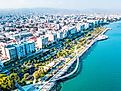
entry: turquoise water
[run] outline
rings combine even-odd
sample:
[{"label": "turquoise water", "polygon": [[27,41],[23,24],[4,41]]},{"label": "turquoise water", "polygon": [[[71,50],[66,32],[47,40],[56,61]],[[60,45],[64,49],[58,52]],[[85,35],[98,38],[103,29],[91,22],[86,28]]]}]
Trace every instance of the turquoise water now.
[{"label": "turquoise water", "polygon": [[83,66],[82,70],[80,74],[74,78],[62,83],[62,87],[61,91],[121,91],[121,20],[120,22],[116,22],[109,25],[107,26],[110,28],[112,28],[112,30],[110,30],[105,34],[109,36],[109,39],[107,40],[98,42],[91,48],[89,53],[87,53],[87,55],[83,60]]}]

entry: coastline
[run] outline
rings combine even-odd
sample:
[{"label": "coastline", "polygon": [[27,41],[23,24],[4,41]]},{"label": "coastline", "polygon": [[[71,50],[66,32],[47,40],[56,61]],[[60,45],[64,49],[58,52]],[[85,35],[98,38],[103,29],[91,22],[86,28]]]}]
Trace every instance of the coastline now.
[{"label": "coastline", "polygon": [[[34,83],[32,87],[31,85],[31,89],[33,89],[35,91],[46,91],[44,90],[48,91],[52,91],[50,90],[56,87],[56,84],[59,84],[55,81],[53,81],[54,77],[58,76],[58,78],[62,76],[66,71],[67,73],[67,71],[71,66],[72,64],[73,66],[73,62],[74,64],[77,60],[76,61],[77,57],[78,56],[75,56],[67,63],[68,64],[61,69],[62,70],[64,71],[60,72],[60,69],[55,75],[51,76],[53,77],[48,80],[49,81],[44,82],[40,83],[42,82],[39,82],[35,84]],[[83,58],[83,56],[88,50],[89,49],[97,42],[97,37],[100,35],[106,33],[109,29],[110,28],[106,28],[104,29],[99,33],[97,34],[98,36],[97,36],[93,39],[91,41],[87,46],[86,44],[86,47],[82,50],[79,52],[78,53],[79,60],[82,56]],[[79,63],[77,66],[76,64],[77,68],[76,69],[80,68],[79,67]]]},{"label": "coastline", "polygon": [[[121,21],[118,22],[115,22],[111,24],[110,24],[106,26],[112,29],[108,31],[103,35],[106,35],[110,38],[108,39],[103,41],[103,40],[98,42],[98,41],[85,53],[82,60],[83,64],[83,67],[81,72],[74,78],[66,81],[62,83],[61,82],[61,87],[62,87],[60,91],[95,91],[120,91],[121,85],[120,85],[121,83],[119,79],[121,79],[121,74],[120,76],[121,70],[119,69],[121,64],[120,59],[121,55],[120,57],[121,48],[120,50],[121,43],[119,39],[121,39],[120,33],[121,31],[121,25],[120,27]],[[120,48],[118,50],[114,49],[116,48]],[[119,74],[114,74],[117,73]]]},{"label": "coastline", "polygon": [[[97,42],[97,38],[99,35],[105,34],[107,31],[110,30],[110,28],[107,28],[102,31],[95,39],[91,41],[91,43],[88,46],[86,46],[86,48],[82,51],[78,53],[78,56],[79,58],[82,57],[87,52],[88,49],[90,49]],[[73,64],[75,61],[77,61],[75,57],[73,59],[71,59],[71,61],[70,61],[70,65],[71,63]],[[54,85],[53,85],[48,88],[50,90],[55,86],[56,82],[54,82]],[[45,84],[39,91],[41,90],[41,91],[44,91],[45,89],[41,89],[44,88],[44,86],[46,86]],[[76,57],[77,57],[77,56]],[[68,64],[69,64],[69,63]],[[79,65],[79,64],[78,64]],[[63,68],[64,69],[64,68]],[[65,71],[66,72],[66,71]],[[53,77],[52,77],[53,78]],[[49,82],[48,82],[49,83]],[[51,82],[52,83],[52,82]],[[47,89],[46,90],[47,90]]]},{"label": "coastline", "polygon": [[[0,47],[0,79],[1,81],[0,86],[0,90],[9,91],[9,90],[16,91],[69,91],[79,91],[84,89],[84,91],[89,91],[93,88],[98,90],[98,88],[103,89],[107,86],[108,89],[114,89],[111,87],[118,88],[121,86],[113,87],[121,84],[117,84],[120,74],[111,74],[114,73],[121,73],[119,69],[121,64],[120,59],[120,52],[121,52],[120,48],[121,44],[119,39],[121,39],[120,33],[121,27],[120,28],[121,22],[120,23],[121,17],[119,14],[105,14],[101,13],[93,14],[78,14],[66,15],[56,14],[58,15],[50,14],[36,14],[31,12],[26,13],[22,12],[20,14],[16,14],[20,12],[16,12],[11,15],[6,13],[5,15],[1,15],[1,25],[0,29],[1,37],[0,35],[1,40]],[[114,49],[118,47],[118,50]],[[105,81],[111,81],[108,83]],[[102,91],[104,90],[99,90]]]}]

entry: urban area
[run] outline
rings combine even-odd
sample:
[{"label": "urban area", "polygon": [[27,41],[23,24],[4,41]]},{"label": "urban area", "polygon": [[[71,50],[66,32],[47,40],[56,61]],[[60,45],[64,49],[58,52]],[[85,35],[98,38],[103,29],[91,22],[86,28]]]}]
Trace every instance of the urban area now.
[{"label": "urban area", "polygon": [[[77,67],[78,69],[78,57],[81,57],[90,47],[95,41],[99,40],[99,36],[105,32],[110,29],[104,26],[104,25],[121,20],[121,16],[114,14],[116,15],[106,15],[96,14],[92,15],[78,14],[65,15],[47,14],[40,15],[28,14],[21,14],[23,15],[15,14],[8,14],[4,15],[1,15],[0,18],[0,91],[50,91],[56,88],[54,87],[57,83],[57,81],[70,77],[68,76],[73,74],[70,73],[75,71]],[[71,69],[72,68],[72,70],[69,74],[67,71]],[[106,38],[108,37],[106,36],[102,36]],[[72,67],[74,64],[73,69]]]}]

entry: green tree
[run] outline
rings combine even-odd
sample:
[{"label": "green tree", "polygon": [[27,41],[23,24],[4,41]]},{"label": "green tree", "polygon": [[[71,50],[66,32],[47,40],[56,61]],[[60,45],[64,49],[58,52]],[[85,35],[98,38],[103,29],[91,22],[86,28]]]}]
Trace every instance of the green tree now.
[{"label": "green tree", "polygon": [[9,80],[17,81],[19,83],[20,82],[20,78],[17,73],[11,73],[9,77],[11,79]]},{"label": "green tree", "polygon": [[37,80],[39,77],[39,72],[37,71],[36,70],[33,74],[34,79]]},{"label": "green tree", "polygon": [[24,79],[26,79],[29,75],[29,73],[25,73],[24,75]]},{"label": "green tree", "polygon": [[0,86],[3,91],[9,91],[9,90],[14,88],[14,85],[12,80],[10,80],[8,76],[3,76],[5,77],[0,78]]},{"label": "green tree", "polygon": [[23,77],[20,83],[22,86],[26,85],[26,79],[24,78]]},{"label": "green tree", "polygon": [[5,74],[0,74],[0,78],[5,77],[7,75]]}]

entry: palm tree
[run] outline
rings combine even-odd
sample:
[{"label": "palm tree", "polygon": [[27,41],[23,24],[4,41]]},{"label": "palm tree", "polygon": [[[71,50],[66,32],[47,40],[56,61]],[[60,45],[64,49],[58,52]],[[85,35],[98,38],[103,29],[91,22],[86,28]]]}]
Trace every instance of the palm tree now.
[{"label": "palm tree", "polygon": [[3,91],[9,91],[11,88],[11,91],[14,87],[13,81],[11,80],[10,80],[9,76],[5,76],[1,78],[0,79],[0,86]]},{"label": "palm tree", "polygon": [[9,77],[10,77],[11,80],[15,80],[19,82],[20,80],[20,79],[17,73],[11,73]]},{"label": "palm tree", "polygon": [[39,77],[39,73],[40,72],[36,71],[33,73],[34,81],[33,83],[36,82]]}]

